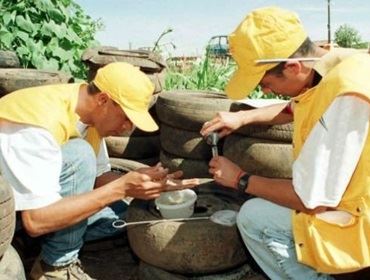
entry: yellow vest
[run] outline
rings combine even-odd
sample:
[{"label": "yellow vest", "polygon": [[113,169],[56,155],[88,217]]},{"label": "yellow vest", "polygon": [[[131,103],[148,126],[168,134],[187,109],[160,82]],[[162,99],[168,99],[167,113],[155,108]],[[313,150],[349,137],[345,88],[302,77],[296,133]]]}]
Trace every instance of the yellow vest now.
[{"label": "yellow vest", "polygon": [[[0,99],[0,119],[4,119],[13,122],[32,125],[44,128],[50,132],[58,144],[62,145],[66,143],[70,138],[81,137],[76,127],[79,117],[75,112],[78,99],[79,89],[82,83],[66,84],[51,85],[22,89],[14,92],[5,96]],[[96,154],[98,153],[101,139],[95,128],[89,127],[86,139],[92,146]]]},{"label": "yellow vest", "polygon": [[[315,268],[319,272],[334,274],[355,271],[370,265],[370,134],[368,134],[360,159],[341,201],[336,209],[347,211],[353,215],[352,221],[348,224],[344,225],[331,224],[319,219],[315,216],[295,211],[292,218],[295,243],[298,260],[303,263]],[[331,69],[325,74],[319,84],[294,99],[294,133],[293,138],[295,159],[297,157],[310,132],[336,97],[348,93],[353,93],[367,102],[370,102],[370,56],[366,54],[355,54],[333,64]]]}]

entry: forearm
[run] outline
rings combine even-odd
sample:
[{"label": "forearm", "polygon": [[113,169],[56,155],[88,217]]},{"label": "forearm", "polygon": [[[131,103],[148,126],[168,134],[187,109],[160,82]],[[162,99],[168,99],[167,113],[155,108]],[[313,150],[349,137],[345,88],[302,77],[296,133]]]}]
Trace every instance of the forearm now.
[{"label": "forearm", "polygon": [[115,190],[118,182],[112,182],[110,184],[94,190],[88,193],[64,198],[48,206],[36,209],[23,211],[22,214],[22,221],[27,232],[32,236],[37,236],[62,229],[76,224],[97,212],[113,202],[118,200],[123,197],[123,194]]},{"label": "forearm", "polygon": [[103,173],[101,176],[97,177],[95,183],[94,188],[98,188],[104,185],[117,179],[123,175],[115,172],[108,171],[110,172]]},{"label": "forearm", "polygon": [[282,124],[288,123],[293,121],[293,115],[285,113],[283,111],[287,104],[286,103],[278,104],[260,108],[251,110],[241,111],[241,116],[243,121],[243,125],[254,124],[265,124],[269,125]]},{"label": "forearm", "polygon": [[247,193],[251,194],[258,197],[262,198],[277,204],[288,208],[300,211],[311,214],[322,210],[321,208],[313,209],[308,209],[304,206],[302,202],[294,190],[291,179],[281,179],[269,178],[258,176],[252,175],[249,179],[249,181],[247,189]]}]

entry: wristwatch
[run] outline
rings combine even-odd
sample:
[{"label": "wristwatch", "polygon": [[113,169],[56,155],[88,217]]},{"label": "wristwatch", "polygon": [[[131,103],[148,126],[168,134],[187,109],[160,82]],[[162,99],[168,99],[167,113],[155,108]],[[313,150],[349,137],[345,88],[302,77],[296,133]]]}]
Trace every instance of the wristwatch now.
[{"label": "wristwatch", "polygon": [[237,187],[239,192],[244,194],[248,186],[250,176],[252,175],[250,174],[245,173],[243,176],[241,176],[238,182]]}]

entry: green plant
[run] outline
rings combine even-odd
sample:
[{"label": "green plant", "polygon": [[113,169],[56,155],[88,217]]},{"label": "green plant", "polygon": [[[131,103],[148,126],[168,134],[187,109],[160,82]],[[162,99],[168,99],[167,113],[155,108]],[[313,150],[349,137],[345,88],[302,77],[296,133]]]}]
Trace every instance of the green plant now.
[{"label": "green plant", "polygon": [[[186,62],[186,58],[182,61],[178,61],[175,63],[170,60],[166,74],[165,87],[166,90],[184,89],[189,90],[206,90],[217,91],[221,93],[224,92],[226,86],[229,80],[236,69],[236,65],[234,61],[228,57],[220,58],[213,58],[208,55],[208,51],[207,50],[205,56],[201,59],[190,64]],[[283,98],[272,93],[266,94],[262,91],[259,85],[248,97],[254,99],[260,98],[264,99],[279,98]]]},{"label": "green plant", "polygon": [[360,44],[361,42],[361,37],[356,29],[346,24],[340,26],[339,27],[335,32],[335,41],[339,46],[344,47],[353,47]]},{"label": "green plant", "polygon": [[86,68],[81,61],[81,55],[84,50],[89,47],[98,44],[94,39],[95,34],[102,26],[100,20],[92,20],[90,16],[86,15],[79,5],[72,0],[0,0],[0,48],[6,50],[12,50],[16,52],[20,60],[23,67],[50,70],[59,70],[70,73],[77,78],[86,79]]}]

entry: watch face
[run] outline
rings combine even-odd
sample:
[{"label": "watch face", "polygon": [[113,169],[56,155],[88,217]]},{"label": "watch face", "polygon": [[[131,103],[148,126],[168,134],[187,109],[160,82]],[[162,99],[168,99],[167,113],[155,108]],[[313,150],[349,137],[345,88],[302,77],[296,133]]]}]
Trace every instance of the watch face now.
[{"label": "watch face", "polygon": [[239,181],[238,186],[238,190],[243,193],[244,193],[248,185],[249,177],[251,176],[248,174],[246,174],[242,176]]}]

